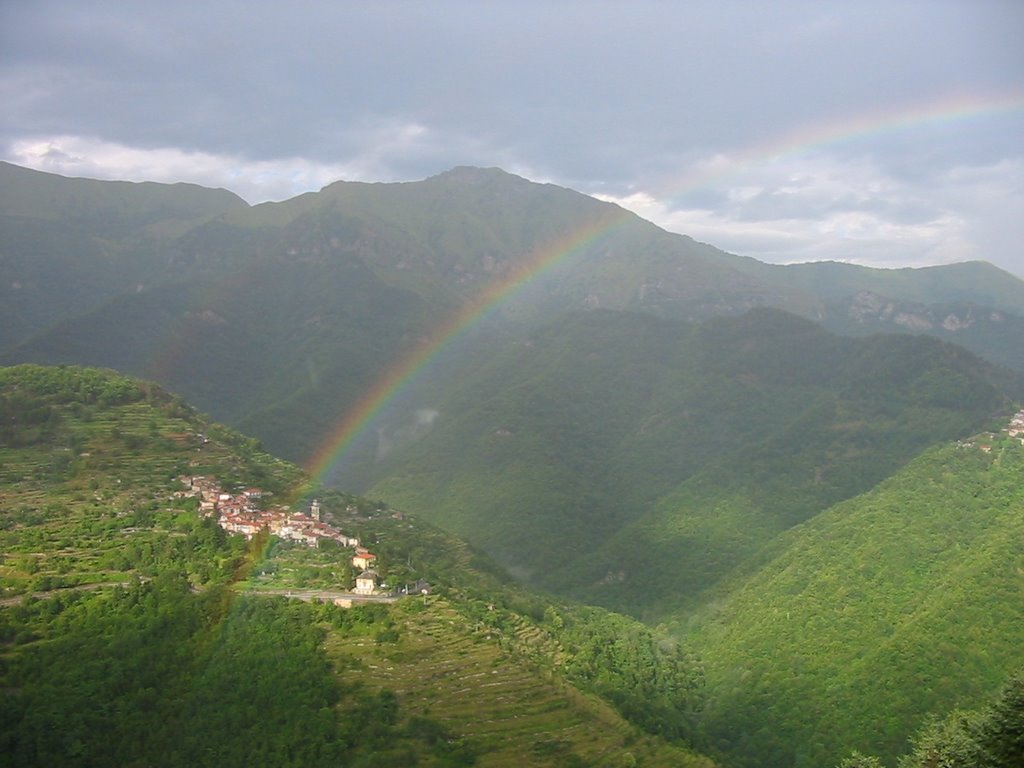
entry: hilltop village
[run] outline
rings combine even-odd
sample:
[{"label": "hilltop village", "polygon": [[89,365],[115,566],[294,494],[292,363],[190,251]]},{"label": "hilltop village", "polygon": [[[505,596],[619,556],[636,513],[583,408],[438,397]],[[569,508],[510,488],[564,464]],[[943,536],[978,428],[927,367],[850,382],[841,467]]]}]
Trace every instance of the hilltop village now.
[{"label": "hilltop village", "polygon": [[[996,433],[989,432],[980,434],[968,440],[958,440],[957,445],[961,448],[976,448],[986,453],[990,453],[998,438]],[[1000,430],[1010,438],[1017,440],[1024,446],[1024,410],[1019,410],[1011,417],[1009,425]]]},{"label": "hilltop village", "polygon": [[307,514],[279,505],[265,506],[263,502],[266,493],[260,489],[251,487],[235,494],[227,493],[215,479],[199,476],[186,476],[180,478],[186,489],[175,494],[181,498],[199,498],[199,513],[205,517],[215,517],[220,527],[228,533],[241,534],[248,540],[264,529],[281,540],[298,542],[311,547],[317,547],[321,539],[335,541],[343,547],[355,549],[351,564],[359,571],[353,592],[359,595],[372,595],[376,590],[380,578],[373,567],[376,563],[376,556],[360,545],[358,538],[348,536],[322,520],[320,503],[314,499]]},{"label": "hilltop village", "polygon": [[1006,430],[1009,437],[1018,438],[1024,445],[1024,409],[1016,413],[1012,418],[1009,426]]}]

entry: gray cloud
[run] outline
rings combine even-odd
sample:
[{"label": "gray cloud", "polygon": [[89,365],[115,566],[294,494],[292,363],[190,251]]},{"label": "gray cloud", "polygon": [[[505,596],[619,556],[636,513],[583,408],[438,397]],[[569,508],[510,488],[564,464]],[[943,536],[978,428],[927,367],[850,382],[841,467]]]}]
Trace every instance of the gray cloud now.
[{"label": "gray cloud", "polygon": [[[342,177],[380,180],[419,179],[458,164],[490,165],[620,200],[647,194],[665,226],[707,226],[715,244],[768,259],[816,258],[849,242],[851,261],[884,251],[886,264],[948,257],[952,250],[935,250],[923,223],[959,221],[957,254],[991,260],[1024,275],[1024,258],[1015,246],[1024,233],[1009,208],[1022,197],[1017,165],[1024,156],[1024,53],[1017,39],[1024,28],[1024,6],[1014,0],[883,2],[503,2],[300,2],[284,5],[222,0],[209,3],[12,1],[0,5],[0,157],[54,171],[107,177],[180,179],[232,188],[252,200],[279,199]],[[848,225],[849,239],[814,249],[814,234],[831,230],[838,216],[856,214],[886,224],[861,237]],[[969,175],[973,168],[1004,193],[995,202]],[[777,237],[782,222],[806,224],[798,238]],[[868,244],[897,230],[905,240],[877,246]]]}]

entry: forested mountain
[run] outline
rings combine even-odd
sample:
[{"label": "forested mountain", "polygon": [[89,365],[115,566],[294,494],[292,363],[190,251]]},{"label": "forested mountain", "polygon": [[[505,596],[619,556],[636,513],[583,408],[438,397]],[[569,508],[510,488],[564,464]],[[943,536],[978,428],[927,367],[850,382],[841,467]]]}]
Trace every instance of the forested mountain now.
[{"label": "forested mountain", "polygon": [[[997,431],[930,449],[872,491],[837,505],[779,538],[767,563],[719,599],[707,603],[698,616],[683,617],[681,635],[704,655],[710,694],[703,719],[710,743],[727,755],[729,765],[833,765],[846,749],[882,756],[888,764],[907,749],[908,728],[929,712],[937,715],[956,707],[972,708],[1003,686],[1010,672],[1024,669],[1024,603],[1021,578],[1024,571],[1024,445]],[[1018,684],[1015,747],[1005,754],[1024,759],[1024,719]],[[988,763],[975,757],[922,765],[1014,765],[1014,761]],[[735,723],[746,724],[740,735]]]},{"label": "forested mountain", "polygon": [[128,183],[67,178],[33,171],[0,161],[0,350],[8,347],[63,320],[87,313],[114,296],[133,293],[174,277],[174,265],[166,244],[196,224],[246,204],[233,193],[185,184]]},{"label": "forested mountain", "polygon": [[[537,184],[495,169],[459,168],[419,182],[380,184],[340,182],[284,202],[249,206],[230,193],[187,185],[133,184],[62,178],[0,163],[0,358],[5,362],[74,363],[106,366],[159,381],[222,420],[240,427],[289,459],[305,460],[332,425],[381,376],[451,318],[491,296],[502,296],[466,336],[488,350],[495,338],[528,332],[568,311],[597,308],[629,310],[692,322],[770,305],[819,321],[843,333],[895,330],[939,334],[999,363],[1020,368],[1020,328],[1024,326],[1024,283],[983,262],[917,270],[876,270],[844,264],[774,266],[731,255],[661,229],[617,207],[551,184]],[[463,375],[454,363],[441,389]]]},{"label": "forested mountain", "polygon": [[924,337],[885,336],[857,339],[834,336],[810,322],[774,309],[698,325],[618,312],[587,312],[559,320],[464,377],[445,397],[429,404],[438,414],[429,433],[369,466],[377,477],[371,493],[418,511],[485,548],[515,573],[539,585],[651,619],[704,600],[704,594],[783,531],[843,499],[868,490],[929,445],[972,433],[1024,395],[1024,382],[954,346]]}]

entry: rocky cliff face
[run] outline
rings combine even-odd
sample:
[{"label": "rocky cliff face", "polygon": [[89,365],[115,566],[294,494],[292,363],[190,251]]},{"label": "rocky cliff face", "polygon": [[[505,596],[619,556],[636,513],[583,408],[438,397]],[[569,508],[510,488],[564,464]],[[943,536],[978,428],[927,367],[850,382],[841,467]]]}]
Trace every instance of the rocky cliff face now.
[{"label": "rocky cliff face", "polygon": [[965,302],[923,303],[894,299],[866,289],[840,301],[830,302],[820,322],[834,332],[849,335],[860,335],[876,333],[906,333],[930,335],[965,347],[1001,365],[1018,370],[1024,366],[1024,318],[1001,310]]},{"label": "rocky cliff face", "polygon": [[1001,324],[1006,322],[1006,317],[1002,312],[966,305],[929,305],[893,300],[869,291],[860,291],[846,303],[845,313],[849,320],[861,325],[894,326],[916,333],[926,332],[940,329],[953,333],[973,327],[979,323]]}]

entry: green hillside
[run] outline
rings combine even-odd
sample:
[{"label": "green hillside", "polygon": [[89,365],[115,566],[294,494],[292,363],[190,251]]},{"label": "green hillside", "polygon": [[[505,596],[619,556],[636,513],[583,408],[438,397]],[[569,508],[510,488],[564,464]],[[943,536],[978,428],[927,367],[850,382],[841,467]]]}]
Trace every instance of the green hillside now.
[{"label": "green hillside", "polygon": [[[983,705],[969,710],[955,709],[943,718],[932,719],[911,738],[913,749],[899,761],[899,768],[926,768],[937,765],[962,766],[974,768],[997,768],[1019,765],[1024,761],[1024,675],[1019,673],[1010,677],[1004,686]],[[878,768],[881,764],[875,756],[854,751],[840,763],[839,768]]]},{"label": "green hillside", "polygon": [[702,601],[702,594],[754,554],[772,537],[840,500],[868,490],[932,443],[970,433],[1021,394],[1021,382],[959,349],[931,339],[899,335],[854,339],[833,336],[807,321],[772,310],[759,310],[743,317],[711,321],[699,326],[626,313],[590,312],[551,325],[466,374],[444,399],[430,404],[440,413],[428,434],[377,463],[372,493],[422,514],[482,546],[513,572],[546,588],[649,618]]},{"label": "green hillside", "polygon": [[339,413],[340,404],[355,401],[393,357],[413,345],[421,329],[437,319],[437,311],[411,293],[385,285],[357,263],[334,263],[323,269],[269,262],[255,265],[226,282],[212,283],[200,280],[158,287],[146,293],[120,297],[86,318],[63,323],[14,356],[26,362],[44,363],[55,360],[79,360],[138,376],[151,377],[235,425],[243,427],[261,439],[273,440],[278,451],[293,459],[304,458],[325,427],[325,414]]},{"label": "green hillside", "polygon": [[516,587],[491,563],[449,536],[376,503],[328,490],[322,497],[326,515],[376,548],[383,576],[395,582],[428,578],[433,594],[349,609],[285,599],[285,594],[299,588],[349,589],[351,549],[323,545],[317,549],[258,536],[248,544],[197,513],[198,499],[180,496],[182,474],[218,478],[226,488],[256,487],[285,503],[304,487],[299,470],[263,453],[255,442],[217,425],[158,387],[94,369],[18,367],[0,369],[0,686],[0,763],[14,765],[264,765],[268,766],[643,765],[713,767],[683,746],[700,700],[700,664],[675,643],[628,619],[576,606],[551,604]]},{"label": "green hillside", "polygon": [[43,173],[0,162],[0,265],[4,276],[0,289],[0,351],[18,343],[64,319],[88,313],[116,295],[130,294],[173,277],[179,267],[172,241],[192,227],[232,209],[248,207],[233,193],[186,184],[135,183],[74,179]]},{"label": "green hillside", "polygon": [[105,370],[21,366],[0,369],[0,483],[4,524],[0,536],[4,560],[0,574],[4,598],[67,586],[125,582],[136,576],[153,576],[169,565],[185,570],[197,585],[233,573],[240,550],[226,545],[215,526],[204,525],[195,511],[195,500],[174,500],[182,474],[205,474],[232,478],[239,484],[258,485],[279,494],[292,488],[302,476],[296,468],[262,453],[254,441],[208,421],[184,402],[152,384],[136,382]]},{"label": "green hillside", "polygon": [[93,369],[20,367],[0,369],[0,687],[0,750],[9,765],[219,765],[244,762],[260,765],[713,766],[681,745],[683,740],[719,753],[723,766],[835,765],[853,750],[887,759],[910,752],[906,768],[930,765],[928,754],[996,755],[951,765],[1012,766],[1021,710],[1012,683],[992,705],[986,703],[1021,664],[1021,486],[1024,446],[999,432],[929,450],[871,492],[848,500],[779,536],[762,555],[763,567],[733,574],[698,610],[676,613],[666,625],[679,641],[622,616],[530,594],[462,542],[384,504],[325,490],[322,506],[335,524],[373,544],[389,582],[428,579],[432,594],[350,609],[286,600],[285,591],[341,588],[351,577],[345,549],[232,538],[196,513],[196,499],[178,498],[180,474],[198,473],[272,491],[282,502],[302,480],[301,472],[262,453],[254,442],[216,425],[157,387]]},{"label": "green hillside", "polygon": [[908,750],[907,739],[929,713],[943,715],[954,707],[975,708],[1024,663],[1024,592],[1022,588],[1024,525],[1024,449],[1018,440],[996,434],[931,449],[872,491],[838,505],[786,534],[773,547],[775,554],[757,573],[708,605],[698,616],[678,616],[678,630],[704,654],[710,695],[703,718],[709,744],[731,765],[831,766],[850,748],[890,760]]}]

